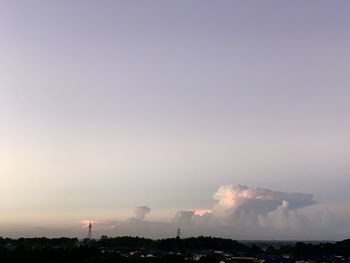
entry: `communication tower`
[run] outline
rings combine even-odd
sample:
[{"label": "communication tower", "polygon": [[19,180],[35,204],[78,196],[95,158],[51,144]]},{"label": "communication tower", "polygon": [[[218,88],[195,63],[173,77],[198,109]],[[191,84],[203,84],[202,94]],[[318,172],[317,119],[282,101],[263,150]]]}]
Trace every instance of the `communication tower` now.
[{"label": "communication tower", "polygon": [[88,227],[89,231],[88,229],[88,239],[91,240],[92,238],[92,225],[91,220]]},{"label": "communication tower", "polygon": [[177,234],[176,238],[179,239],[180,239],[181,233],[180,228],[177,229]]}]

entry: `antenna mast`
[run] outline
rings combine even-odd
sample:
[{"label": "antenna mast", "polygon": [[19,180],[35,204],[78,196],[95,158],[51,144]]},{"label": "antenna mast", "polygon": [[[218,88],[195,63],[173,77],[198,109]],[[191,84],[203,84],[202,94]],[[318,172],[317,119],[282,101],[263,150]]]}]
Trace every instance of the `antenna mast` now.
[{"label": "antenna mast", "polygon": [[179,239],[180,239],[181,233],[180,228],[177,229],[177,234],[176,238]]},{"label": "antenna mast", "polygon": [[89,226],[88,229],[89,227],[88,235],[88,239],[91,240],[92,238],[92,224],[90,220]]}]

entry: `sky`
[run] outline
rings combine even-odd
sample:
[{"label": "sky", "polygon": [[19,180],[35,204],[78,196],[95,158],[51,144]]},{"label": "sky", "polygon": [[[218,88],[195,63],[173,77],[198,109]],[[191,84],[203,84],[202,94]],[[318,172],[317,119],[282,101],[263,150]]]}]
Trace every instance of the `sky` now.
[{"label": "sky", "polygon": [[350,66],[349,1],[299,1],[252,1],[164,0],[136,1],[0,0],[0,236],[29,236],[86,235],[86,220],[95,222],[96,235],[138,234],[156,238],[175,235],[177,226],[185,227],[185,236],[207,234],[245,239],[342,239],[350,236],[350,161],[350,102]]}]

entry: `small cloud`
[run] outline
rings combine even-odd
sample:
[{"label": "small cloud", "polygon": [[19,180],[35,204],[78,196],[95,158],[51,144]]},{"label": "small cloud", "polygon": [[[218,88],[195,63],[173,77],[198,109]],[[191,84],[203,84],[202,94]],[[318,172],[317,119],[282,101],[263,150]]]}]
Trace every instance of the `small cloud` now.
[{"label": "small cloud", "polygon": [[194,215],[201,216],[203,216],[207,214],[211,214],[213,210],[211,209],[197,209],[199,210],[194,210]]},{"label": "small cloud", "polygon": [[129,219],[130,224],[131,223],[135,223],[142,222],[151,211],[151,209],[149,207],[145,206],[140,206],[135,208],[134,216]]},{"label": "small cloud", "polygon": [[176,213],[173,219],[173,223],[180,224],[187,224],[192,223],[192,218],[193,218],[195,214],[194,215],[194,210],[183,210]]}]

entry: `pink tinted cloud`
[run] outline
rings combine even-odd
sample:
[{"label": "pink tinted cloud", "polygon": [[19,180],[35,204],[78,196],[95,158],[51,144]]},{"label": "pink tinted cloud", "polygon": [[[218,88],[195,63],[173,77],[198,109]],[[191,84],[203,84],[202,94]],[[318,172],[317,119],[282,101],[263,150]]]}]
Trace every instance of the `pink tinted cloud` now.
[{"label": "pink tinted cloud", "polygon": [[194,215],[201,216],[205,215],[206,214],[210,214],[212,213],[212,209],[200,209],[198,210],[194,210]]}]

